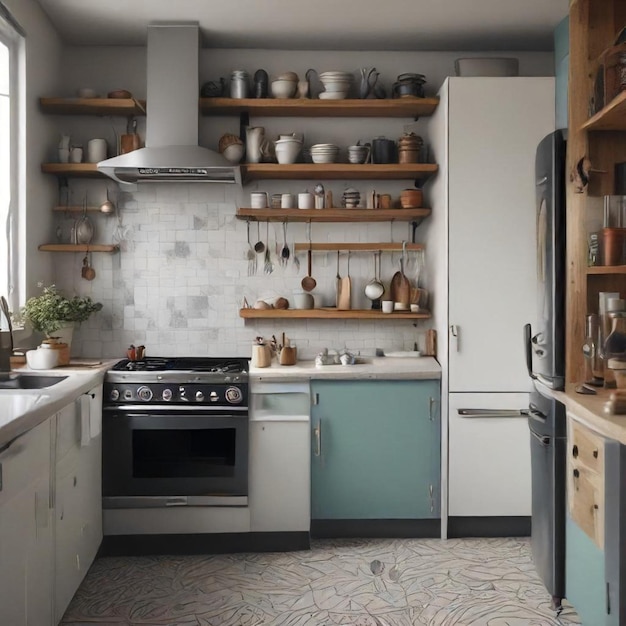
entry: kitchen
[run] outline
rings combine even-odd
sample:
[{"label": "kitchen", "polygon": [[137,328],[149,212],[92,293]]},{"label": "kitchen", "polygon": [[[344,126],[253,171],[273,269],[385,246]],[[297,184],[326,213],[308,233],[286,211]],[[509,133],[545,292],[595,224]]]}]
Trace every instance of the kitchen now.
[{"label": "kitchen", "polygon": [[[136,192],[121,194],[112,182],[71,180],[72,202],[81,203],[88,192],[90,205],[104,200],[108,192],[122,209],[123,222],[100,215],[93,218],[104,242],[117,233],[121,253],[91,255],[97,278],[89,283],[81,278],[82,254],[35,253],[22,260],[33,291],[36,281],[54,282],[67,291],[88,294],[105,305],[103,311],[76,330],[72,354],[102,359],[119,359],[131,344],[144,344],[150,356],[250,356],[255,335],[270,337],[284,331],[298,347],[299,357],[310,361],[324,347],[370,355],[381,345],[388,352],[425,348],[425,332],[431,323],[389,319],[377,324],[368,320],[262,320],[245,322],[238,316],[243,301],[289,296],[298,288],[303,274],[291,266],[270,275],[246,276],[246,222],[235,218],[234,207],[247,205],[248,194],[253,190],[298,193],[319,181],[259,181],[237,190],[234,186],[168,184],[143,186]],[[32,65],[33,83],[27,88],[30,132],[26,160],[37,182],[27,203],[40,208],[27,214],[26,250],[53,240],[55,227],[68,228],[61,216],[45,221],[50,212],[41,208],[57,204],[58,191],[55,177],[40,175],[41,163],[55,162],[59,135],[64,134],[85,145],[91,137],[113,137],[109,118],[43,115],[37,110],[38,97],[74,94],[78,86],[88,86],[103,94],[121,86],[141,98],[145,96],[145,48],[63,45],[35,6],[23,12],[24,3],[6,3],[30,33],[36,33],[33,54],[39,49],[41,62]],[[215,80],[239,66],[252,72],[259,66],[274,74],[290,68],[302,76],[311,65],[318,68],[375,66],[390,83],[400,71],[424,69],[428,79],[428,94],[434,96],[446,75],[453,74],[453,61],[461,54],[448,52],[325,52],[289,51],[289,61],[277,50],[217,49],[201,50],[200,81]],[[413,125],[408,119],[255,118],[271,135],[303,131],[308,143],[333,140],[344,146],[378,136],[397,137],[407,130],[415,130],[431,145],[435,144],[433,124],[424,116]],[[312,240],[328,243],[412,240],[406,221],[382,224],[372,223],[353,226],[313,223]],[[437,274],[436,246],[431,245],[437,216],[436,197],[430,196],[435,213],[416,230],[416,242],[426,244],[426,274],[434,301],[446,288]],[[204,117],[200,120],[200,145],[217,146],[219,137],[226,132],[239,134],[238,116]],[[335,255],[314,255],[313,268],[321,299],[330,300],[336,271]],[[541,76],[554,74],[554,54],[545,52],[519,52],[522,76]],[[354,255],[350,261],[355,299],[359,297],[372,270],[372,256]],[[383,255],[381,273],[387,281],[398,267],[398,254]],[[305,243],[308,239],[304,223],[288,225],[288,240]],[[347,184],[365,189],[362,181],[323,181],[337,198]],[[407,181],[381,181],[381,191],[397,196]],[[269,241],[281,241],[283,235],[280,223],[270,223]],[[268,241],[263,221],[258,235],[252,221],[252,238]],[[446,350],[447,320],[439,332],[440,350]],[[124,120],[113,118],[118,133],[125,130]],[[138,117],[138,132],[145,134],[144,118]],[[341,273],[346,272],[347,255],[343,255]],[[355,308],[366,308],[362,295]]]}]

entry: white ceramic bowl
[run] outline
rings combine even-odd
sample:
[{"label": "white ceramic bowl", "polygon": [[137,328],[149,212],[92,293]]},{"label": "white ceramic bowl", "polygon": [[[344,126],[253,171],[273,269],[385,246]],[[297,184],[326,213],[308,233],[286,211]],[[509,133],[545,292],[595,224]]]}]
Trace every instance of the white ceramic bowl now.
[{"label": "white ceramic bowl", "polygon": [[337,100],[342,99],[346,99],[347,95],[348,95],[347,91],[343,91],[339,92],[323,92],[319,93],[319,99]]},{"label": "white ceramic bowl", "polygon": [[28,366],[32,369],[43,370],[55,368],[58,365],[59,351],[55,349],[38,348],[40,349],[30,350],[26,352],[26,359]]},{"label": "white ceramic bowl", "polygon": [[323,81],[324,88],[326,92],[347,92],[350,87],[350,83],[345,82],[341,81],[331,81],[325,82]]},{"label": "white ceramic bowl", "polygon": [[281,99],[287,98],[291,98],[295,95],[297,87],[297,82],[293,81],[283,80],[276,80],[271,82],[271,92],[273,97]]},{"label": "white ceramic bowl", "polygon": [[281,140],[275,142],[275,154],[279,164],[290,164],[295,163],[300,153],[302,146],[301,142],[294,140]]},{"label": "white ceramic bowl", "polygon": [[241,144],[231,144],[224,149],[222,153],[225,158],[232,164],[238,164],[241,160],[243,156],[244,152],[244,146]]}]

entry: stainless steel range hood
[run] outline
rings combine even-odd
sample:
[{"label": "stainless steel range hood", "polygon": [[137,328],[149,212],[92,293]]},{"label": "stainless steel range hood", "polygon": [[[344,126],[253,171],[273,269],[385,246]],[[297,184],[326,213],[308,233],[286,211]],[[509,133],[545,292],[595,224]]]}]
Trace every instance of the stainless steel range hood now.
[{"label": "stainless steel range hood", "polygon": [[147,92],[146,147],[98,163],[97,169],[124,186],[144,182],[201,182],[241,184],[240,170],[218,153],[198,145],[198,133],[199,111],[198,103],[199,85],[199,28],[197,23],[153,24],[148,27],[147,52]]}]

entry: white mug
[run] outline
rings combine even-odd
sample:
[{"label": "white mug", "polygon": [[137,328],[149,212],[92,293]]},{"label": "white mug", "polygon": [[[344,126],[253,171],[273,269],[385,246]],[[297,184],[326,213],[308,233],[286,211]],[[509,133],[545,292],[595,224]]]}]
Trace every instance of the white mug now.
[{"label": "white mug", "polygon": [[83,158],[83,148],[78,146],[74,146],[76,147],[72,147],[70,154],[70,161],[73,163],[81,163]]},{"label": "white mug", "polygon": [[251,208],[259,209],[263,208],[267,208],[268,204],[268,196],[267,192],[263,192],[255,191],[256,192],[251,192],[250,196]]},{"label": "white mug", "polygon": [[281,208],[287,208],[285,209],[294,208],[294,198],[293,194],[287,193],[283,193],[285,194],[281,194]]},{"label": "white mug", "polygon": [[314,196],[310,193],[306,192],[304,193],[298,193],[298,209],[314,209]]},{"label": "white mug", "polygon": [[394,309],[394,302],[390,300],[383,300],[381,304],[382,306],[382,312],[386,314],[392,313]]},{"label": "white mug", "polygon": [[96,138],[88,141],[87,148],[87,161],[90,163],[97,163],[106,159],[107,157],[107,144],[105,139]]}]

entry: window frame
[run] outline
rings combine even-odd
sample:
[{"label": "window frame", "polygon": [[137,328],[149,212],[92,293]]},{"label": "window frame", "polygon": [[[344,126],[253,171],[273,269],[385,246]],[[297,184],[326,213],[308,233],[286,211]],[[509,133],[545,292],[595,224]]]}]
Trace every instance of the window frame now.
[{"label": "window frame", "polygon": [[[18,310],[20,303],[20,264],[18,252],[21,219],[20,214],[21,201],[19,180],[22,173],[20,158],[21,153],[20,114],[23,97],[22,91],[21,70],[24,47],[24,33],[20,27],[4,5],[0,1],[0,42],[8,48],[9,52],[9,139],[10,145],[9,158],[10,176],[9,180],[10,190],[10,200],[8,210],[7,223],[0,223],[0,236],[7,236],[8,242],[8,247],[4,280],[7,285],[7,293],[1,294],[7,297],[10,310],[14,311]],[[5,265],[5,259],[0,259],[0,267]]]}]

